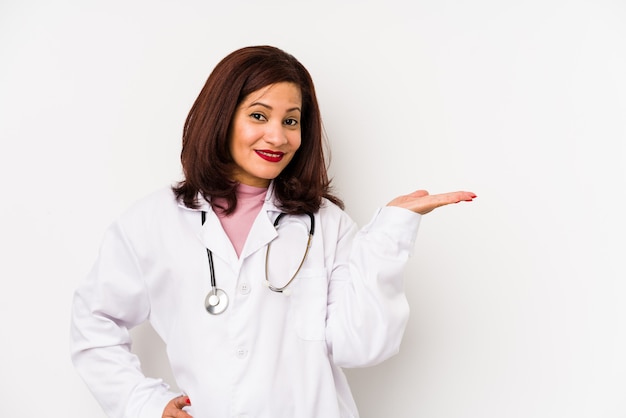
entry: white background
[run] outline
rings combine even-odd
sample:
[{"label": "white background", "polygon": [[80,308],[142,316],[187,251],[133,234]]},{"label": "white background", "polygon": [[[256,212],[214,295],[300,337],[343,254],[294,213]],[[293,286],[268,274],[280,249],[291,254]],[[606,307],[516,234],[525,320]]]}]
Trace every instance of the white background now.
[{"label": "white background", "polygon": [[[620,0],[463,1],[459,0],[297,1],[174,1],[0,0],[0,176],[3,196],[0,208],[0,402],[3,416],[99,417],[104,416],[70,364],[67,344],[72,291],[94,260],[105,227],[137,198],[180,178],[179,153],[183,120],[212,68],[223,56],[244,45],[273,44],[295,55],[313,74],[332,151],[331,173],[350,214],[362,226],[376,208],[396,196],[423,187],[434,193],[465,189],[478,193],[478,201],[440,209],[424,217],[406,285],[412,313],[400,354],[376,368],[348,371],[363,418],[626,417],[626,222],[623,215],[626,190],[626,3]],[[149,327],[136,330],[136,350],[142,354],[148,374],[169,373],[158,341]]]}]

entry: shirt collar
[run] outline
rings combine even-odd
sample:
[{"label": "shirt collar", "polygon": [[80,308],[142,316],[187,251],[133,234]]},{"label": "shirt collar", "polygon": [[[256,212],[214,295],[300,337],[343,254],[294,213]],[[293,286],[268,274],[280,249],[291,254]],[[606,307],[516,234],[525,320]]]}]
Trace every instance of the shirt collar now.
[{"label": "shirt collar", "polygon": [[[273,180],[270,184],[265,198],[264,209],[270,211],[275,211],[280,212],[279,203],[277,198],[275,195],[275,185]],[[203,211],[207,212],[212,211],[211,205],[209,203],[202,195],[199,191],[196,199],[200,206],[197,208],[190,208],[186,206],[182,200],[178,199],[178,206],[185,209],[192,211]]]}]

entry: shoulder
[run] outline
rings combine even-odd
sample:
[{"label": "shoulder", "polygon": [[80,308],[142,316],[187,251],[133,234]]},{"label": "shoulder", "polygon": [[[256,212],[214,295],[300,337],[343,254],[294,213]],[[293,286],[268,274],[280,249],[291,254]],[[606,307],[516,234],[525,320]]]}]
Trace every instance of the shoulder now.
[{"label": "shoulder", "polygon": [[321,206],[317,214],[324,229],[330,229],[334,228],[341,229],[348,229],[355,228],[356,224],[350,216],[340,207],[327,199],[323,199]]},{"label": "shoulder", "polygon": [[172,189],[168,186],[165,186],[150,192],[136,200],[123,214],[129,214],[135,212],[145,211],[152,212],[160,210],[167,207],[178,206],[178,202]]},{"label": "shoulder", "polygon": [[132,228],[132,226],[148,226],[154,222],[160,222],[169,217],[176,216],[176,213],[183,210],[170,186],[164,186],[149,193],[141,197],[122,213],[118,219],[118,224],[127,228]]},{"label": "shoulder", "polygon": [[329,200],[323,197],[318,213],[322,216],[341,217],[348,217],[345,211],[337,205]]}]

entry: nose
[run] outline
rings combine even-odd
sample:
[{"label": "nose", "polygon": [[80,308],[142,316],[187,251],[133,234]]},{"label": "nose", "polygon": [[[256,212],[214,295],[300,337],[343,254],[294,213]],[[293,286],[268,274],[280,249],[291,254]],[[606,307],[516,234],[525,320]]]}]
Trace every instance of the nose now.
[{"label": "nose", "polygon": [[284,126],[283,126],[282,122],[278,122],[274,123],[267,123],[264,135],[264,140],[269,144],[276,146],[287,144],[288,140],[286,135]]}]

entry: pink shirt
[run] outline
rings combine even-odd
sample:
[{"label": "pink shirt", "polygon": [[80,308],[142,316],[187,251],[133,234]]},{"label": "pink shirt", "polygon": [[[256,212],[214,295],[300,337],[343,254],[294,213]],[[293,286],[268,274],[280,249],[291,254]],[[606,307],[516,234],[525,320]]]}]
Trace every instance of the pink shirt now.
[{"label": "pink shirt", "polygon": [[[240,184],[237,189],[237,206],[235,212],[227,217],[222,211],[217,210],[216,213],[238,256],[240,255],[250,230],[254,222],[264,203],[266,195],[268,189]],[[223,204],[222,199],[216,199],[216,203]]]}]

